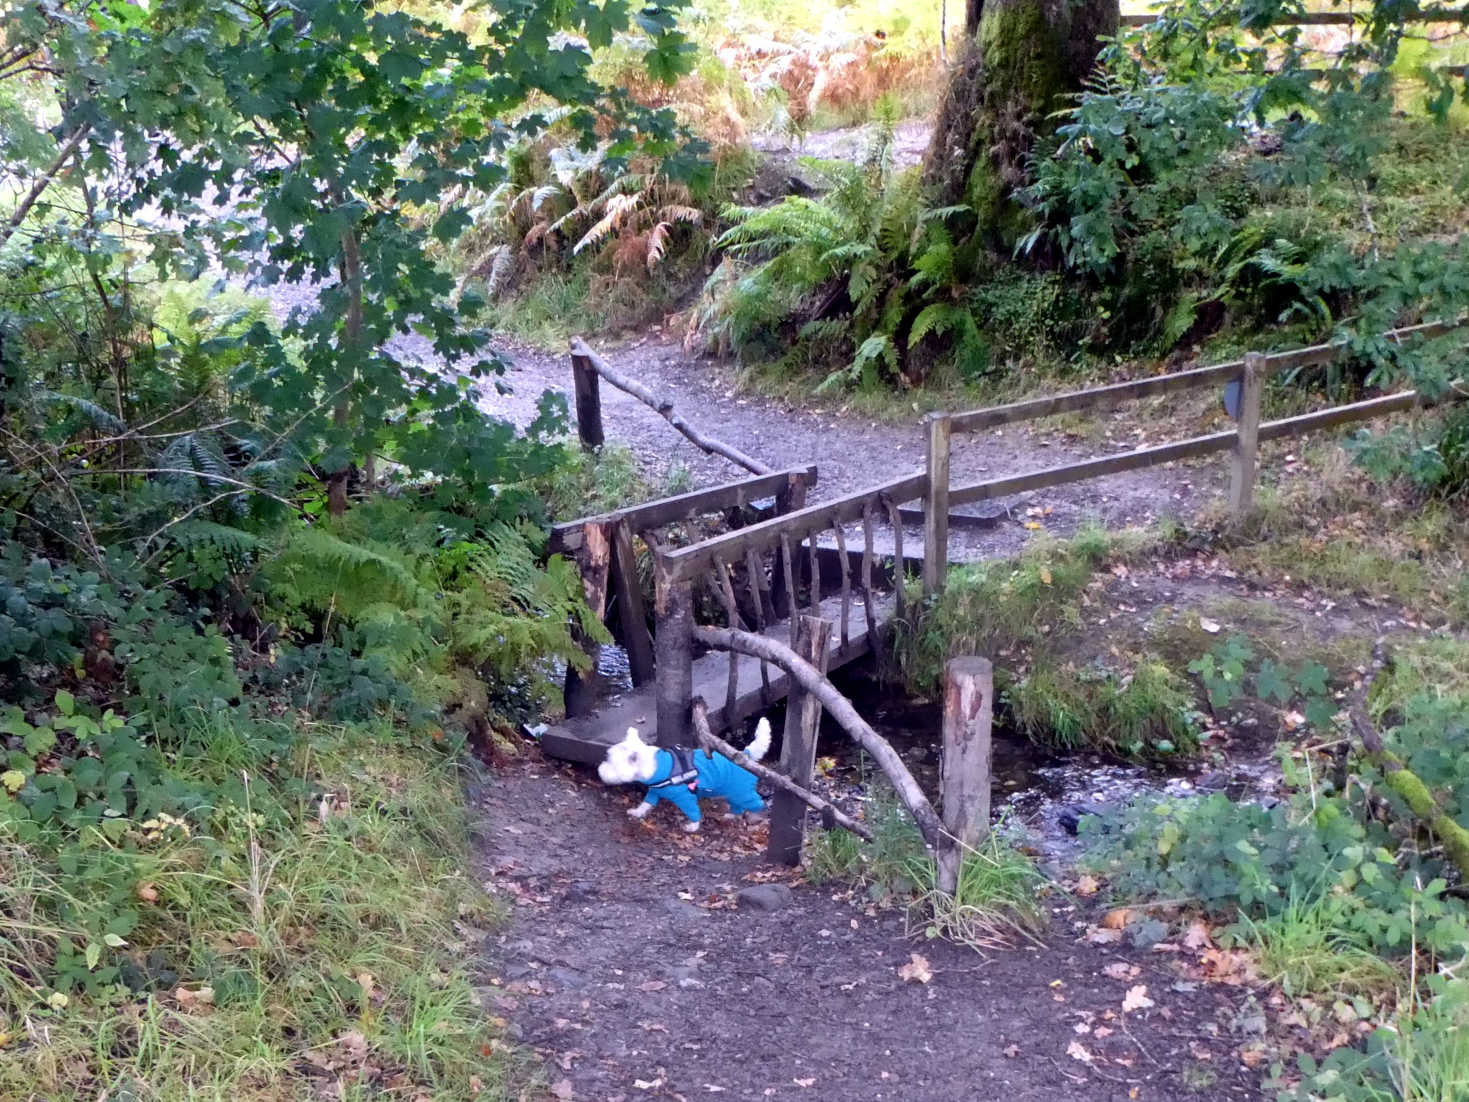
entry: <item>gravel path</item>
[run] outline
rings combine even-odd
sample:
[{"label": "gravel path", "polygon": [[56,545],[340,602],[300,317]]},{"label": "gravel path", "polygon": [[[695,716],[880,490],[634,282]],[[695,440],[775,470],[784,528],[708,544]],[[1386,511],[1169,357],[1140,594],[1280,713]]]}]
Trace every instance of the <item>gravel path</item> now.
[{"label": "gravel path", "polygon": [[[794,407],[757,394],[739,392],[727,365],[688,356],[676,342],[650,339],[638,345],[605,351],[608,360],[658,393],[672,395],[681,414],[701,428],[778,468],[817,464],[819,481],[809,501],[828,500],[923,469],[926,439],[916,413],[910,423],[880,422],[828,410]],[[1194,466],[1176,464],[1064,486],[958,510],[996,519],[983,527],[955,526],[951,532],[951,555],[966,561],[1011,553],[1026,543],[1037,526],[1064,536],[1091,517],[1111,526],[1149,523],[1163,516],[1184,516],[1224,488],[1226,476],[1223,462]],[[653,478],[681,464],[698,487],[742,477],[742,469],[696,448],[649,407],[605,382],[600,389],[606,440],[630,447]],[[1115,450],[1023,425],[955,438],[951,462],[954,485],[1060,465]],[[524,348],[508,348],[514,366],[506,378],[513,393],[486,398],[485,409],[523,424],[532,417],[536,401],[547,388],[570,394],[570,357]],[[1161,437],[1130,437],[1131,447],[1188,434],[1177,426],[1165,425]]]}]

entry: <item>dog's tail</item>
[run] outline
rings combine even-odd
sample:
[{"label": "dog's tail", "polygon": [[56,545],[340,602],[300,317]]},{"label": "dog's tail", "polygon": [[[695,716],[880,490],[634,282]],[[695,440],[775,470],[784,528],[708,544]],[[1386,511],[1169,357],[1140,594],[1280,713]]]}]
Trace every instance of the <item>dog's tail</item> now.
[{"label": "dog's tail", "polygon": [[761,760],[768,751],[771,744],[771,728],[768,718],[760,718],[753,741],[746,747],[744,752],[752,759],[756,761]]}]

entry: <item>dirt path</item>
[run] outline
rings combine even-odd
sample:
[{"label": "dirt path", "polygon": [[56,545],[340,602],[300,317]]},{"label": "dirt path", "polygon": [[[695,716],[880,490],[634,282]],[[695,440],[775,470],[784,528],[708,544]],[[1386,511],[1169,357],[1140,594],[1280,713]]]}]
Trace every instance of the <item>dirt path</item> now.
[{"label": "dirt path", "polygon": [[[810,497],[813,502],[840,496],[924,468],[925,439],[917,415],[903,425],[789,406],[757,394],[738,393],[727,365],[686,355],[677,343],[652,339],[642,345],[607,351],[609,359],[656,391],[672,396],[685,418],[776,467],[819,465],[819,485]],[[951,533],[951,552],[955,558],[976,559],[1011,553],[1026,544],[1035,523],[1063,535],[1091,517],[1113,526],[1147,523],[1165,515],[1183,516],[1224,488],[1223,463],[1202,466],[1173,465],[1103,478],[958,510],[999,518],[983,530],[955,527]],[[696,487],[740,477],[743,471],[723,459],[706,455],[669,426],[654,410],[606,383],[600,388],[606,440],[629,446],[654,478],[679,464],[688,469]],[[1071,442],[1024,425],[954,439],[951,473],[956,484],[1058,465],[1100,454],[1097,444]],[[504,349],[514,365],[506,379],[514,392],[485,399],[484,408],[524,424],[534,415],[535,400],[548,388],[570,394],[569,357],[526,348]]]},{"label": "dirt path", "polygon": [[[584,772],[535,758],[503,772],[482,804],[486,880],[516,903],[492,960],[491,1011],[506,1017],[518,1042],[543,1056],[552,1098],[594,1100],[723,1098],[1047,1102],[1258,1097],[1257,1076],[1241,1067],[1235,1051],[1253,1013],[1241,988],[1197,987],[1173,974],[1170,953],[1091,945],[1079,935],[1086,924],[1064,894],[1054,896],[1055,921],[1043,947],[1016,948],[987,961],[968,948],[904,937],[904,914],[791,880],[788,871],[760,864],[763,829],[706,820],[705,832],[691,839],[678,830],[667,809],[647,823],[631,823],[622,812],[635,801],[628,790],[605,790]],[[786,901],[772,913],[735,902],[734,894],[756,882]],[[897,973],[915,949],[926,955],[934,976],[929,983],[905,982]],[[1122,1000],[1135,985],[1144,985],[1154,1005],[1124,1014]]]}]

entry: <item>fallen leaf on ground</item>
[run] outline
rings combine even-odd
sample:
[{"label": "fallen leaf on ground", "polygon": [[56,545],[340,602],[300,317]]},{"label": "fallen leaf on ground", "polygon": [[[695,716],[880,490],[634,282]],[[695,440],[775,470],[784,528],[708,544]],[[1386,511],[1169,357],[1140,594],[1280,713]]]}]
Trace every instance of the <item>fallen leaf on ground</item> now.
[{"label": "fallen leaf on ground", "polygon": [[664,989],[667,985],[665,981],[657,980],[649,980],[640,984],[638,988],[640,992],[652,992]]},{"label": "fallen leaf on ground", "polygon": [[1127,908],[1116,908],[1106,913],[1103,918],[1101,926],[1106,929],[1119,931],[1125,929],[1132,921],[1134,917],[1134,912]]},{"label": "fallen leaf on ground", "polygon": [[1185,947],[1192,950],[1207,948],[1213,945],[1210,929],[1207,924],[1201,921],[1196,921],[1188,926],[1181,941]]},{"label": "fallen leaf on ground", "polygon": [[808,1088],[814,1085],[817,1079],[813,1078],[800,1079],[800,1078],[792,1079],[796,1086],[797,1085],[804,1088]]},{"label": "fallen leaf on ground", "polygon": [[1154,1001],[1148,997],[1146,985],[1134,985],[1129,989],[1122,1003],[1123,1012],[1129,1012],[1154,1007]]},{"label": "fallen leaf on ground", "polygon": [[1009,1058],[1014,1058],[1018,1056],[1020,1050],[1018,1045],[1012,1043],[1003,1050],[1004,1055]]},{"label": "fallen leaf on ground", "polygon": [[1097,945],[1107,945],[1119,943],[1122,937],[1122,931],[1095,926],[1088,928],[1084,940]]},{"label": "fallen leaf on ground", "polygon": [[1122,981],[1130,980],[1139,974],[1139,967],[1123,961],[1116,961],[1104,966],[1102,970],[1105,975],[1115,980]]},{"label": "fallen leaf on ground", "polygon": [[1076,891],[1078,895],[1088,896],[1096,894],[1100,887],[1100,885],[1096,878],[1090,875],[1082,875],[1078,880],[1076,886]]},{"label": "fallen leaf on ground", "polygon": [[898,968],[898,976],[906,982],[913,982],[927,984],[934,977],[929,962],[923,955],[913,951],[910,955],[910,961]]},{"label": "fallen leaf on ground", "polygon": [[1076,1041],[1072,1041],[1068,1046],[1066,1052],[1072,1058],[1090,1066],[1094,1060],[1093,1056],[1086,1048]]},{"label": "fallen leaf on ground", "polygon": [[1206,618],[1200,618],[1199,623],[1200,628],[1204,631],[1211,634],[1217,634],[1221,629],[1221,625],[1216,621]]}]

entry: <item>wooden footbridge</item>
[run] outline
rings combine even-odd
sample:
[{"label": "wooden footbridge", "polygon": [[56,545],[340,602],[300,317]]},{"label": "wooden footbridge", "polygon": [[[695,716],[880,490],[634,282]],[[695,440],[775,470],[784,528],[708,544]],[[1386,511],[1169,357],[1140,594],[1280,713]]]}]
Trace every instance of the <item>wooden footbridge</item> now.
[{"label": "wooden footbridge", "polygon": [[[776,471],[691,426],[664,400],[615,370],[578,340],[571,342],[579,432],[585,447],[603,443],[597,380],[604,379],[641,399],[702,448],[730,459],[751,473],[740,480],[560,525],[553,530],[552,548],[577,560],[590,604],[628,654],[633,691],[601,701],[590,678],[568,673],[565,721],[548,728],[541,743],[552,756],[592,763],[632,725],[666,746],[695,744],[691,727],[694,699],[702,699],[712,731],[728,730],[787,696],[790,675],[750,653],[696,650],[696,627],[717,627],[762,634],[796,647],[799,620],[813,616],[832,625],[824,654],[808,656],[829,671],[882,648],[887,626],[906,612],[905,524],[921,520],[921,572],[925,597],[941,591],[947,567],[950,507],[1221,452],[1232,454],[1230,506],[1238,516],[1251,508],[1259,444],[1426,404],[1411,390],[1262,424],[1261,400],[1265,382],[1278,372],[1329,363],[1362,348],[1331,343],[1037,399],[977,411],[929,415],[925,470],[840,498],[807,505],[807,493],[817,482],[816,467]],[[1198,387],[1221,388],[1236,424],[1233,430],[962,486],[950,486],[949,460],[951,436],[1069,411],[1110,408],[1120,402]],[[1400,355],[1416,341],[1449,340],[1462,355],[1465,321],[1433,323],[1384,334],[1378,339]],[[903,507],[916,500],[922,512]]]}]

